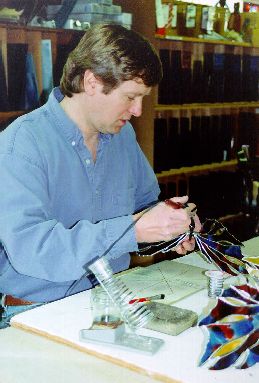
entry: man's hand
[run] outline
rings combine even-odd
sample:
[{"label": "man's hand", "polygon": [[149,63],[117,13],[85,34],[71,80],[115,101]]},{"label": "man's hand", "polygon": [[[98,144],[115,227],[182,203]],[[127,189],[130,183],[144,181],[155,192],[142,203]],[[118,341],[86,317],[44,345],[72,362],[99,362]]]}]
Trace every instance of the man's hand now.
[{"label": "man's hand", "polygon": [[[148,243],[163,241],[168,241],[188,231],[191,223],[191,217],[193,217],[195,225],[194,231],[200,231],[201,227],[200,221],[196,213],[195,204],[189,203],[187,207],[179,208],[174,208],[168,204],[161,202],[159,204],[147,211],[143,211],[133,216],[133,219],[137,220],[135,227],[137,243],[145,242]],[[186,240],[173,250],[180,254],[184,254],[188,251],[192,251],[195,246],[195,242],[193,238]],[[176,197],[170,199],[170,201],[184,205],[188,202],[188,196]]]},{"label": "man's hand", "polygon": [[[194,250],[195,246],[195,239],[193,238],[190,239],[184,240],[181,244],[175,247],[175,248],[171,250],[174,251],[181,255],[185,255],[186,253]],[[201,223],[196,213],[193,217],[194,219],[195,227],[194,231],[199,232],[201,229]]]}]

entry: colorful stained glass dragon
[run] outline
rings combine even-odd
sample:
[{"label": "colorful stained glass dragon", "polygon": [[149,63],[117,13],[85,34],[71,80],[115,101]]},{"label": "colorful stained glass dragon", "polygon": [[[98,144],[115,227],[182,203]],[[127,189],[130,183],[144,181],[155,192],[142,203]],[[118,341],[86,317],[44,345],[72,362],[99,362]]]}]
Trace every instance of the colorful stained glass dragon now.
[{"label": "colorful stained glass dragon", "polygon": [[242,369],[250,367],[259,362],[259,257],[245,256],[242,252],[243,244],[231,234],[223,224],[213,219],[207,219],[203,225],[201,232],[194,232],[194,223],[192,220],[189,231],[167,242],[160,242],[152,244],[139,244],[139,249],[138,254],[141,256],[149,256],[160,252],[164,253],[172,250],[183,241],[189,237],[194,237],[200,254],[208,261],[224,272],[234,276],[240,274],[245,276],[247,283],[239,286],[231,286],[223,291],[222,295],[217,300],[217,304],[205,318],[201,319],[198,325],[202,327],[206,333],[208,341],[199,363],[200,366],[205,366],[213,370],[223,369],[232,366]]}]

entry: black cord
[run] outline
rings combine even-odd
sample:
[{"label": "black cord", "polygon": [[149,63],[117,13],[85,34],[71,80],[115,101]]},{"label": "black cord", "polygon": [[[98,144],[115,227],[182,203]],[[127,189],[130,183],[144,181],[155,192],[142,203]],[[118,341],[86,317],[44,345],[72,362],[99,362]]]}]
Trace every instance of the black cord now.
[{"label": "black cord", "polygon": [[[142,215],[141,215],[127,227],[124,231],[105,251],[101,256],[100,258],[101,258],[107,255],[111,250],[126,234],[131,228],[135,226],[138,221],[142,218],[142,216],[156,206],[160,201],[154,201],[156,202],[151,203],[144,211]],[[74,281],[68,289],[65,294],[64,297],[65,297],[72,294],[71,293],[80,282],[87,276],[89,272],[88,268],[89,262],[85,264],[84,264],[83,268],[86,270],[84,274],[80,277],[80,279]],[[90,262],[93,263],[93,261]]]}]

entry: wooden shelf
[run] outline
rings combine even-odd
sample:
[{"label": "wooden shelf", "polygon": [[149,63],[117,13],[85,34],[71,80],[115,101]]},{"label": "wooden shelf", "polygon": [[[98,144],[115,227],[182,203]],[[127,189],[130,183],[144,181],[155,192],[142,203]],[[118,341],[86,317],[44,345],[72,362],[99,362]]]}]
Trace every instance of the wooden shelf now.
[{"label": "wooden shelf", "polygon": [[186,110],[207,109],[205,108],[212,109],[220,109],[239,108],[237,109],[246,108],[257,108],[259,107],[259,103],[258,101],[255,101],[251,102],[241,102],[219,103],[200,103],[186,104],[162,105],[156,104],[154,107],[155,111],[180,110]]},{"label": "wooden shelf", "polygon": [[219,40],[200,38],[196,37],[178,36],[169,35],[165,36],[160,35],[156,34],[155,38],[162,40],[166,40],[179,41],[195,43],[200,43],[222,45],[227,45],[243,47],[253,47],[253,45],[249,43],[244,42],[240,42],[229,40]]},{"label": "wooden shelf", "polygon": [[156,174],[157,178],[158,178],[159,182],[168,182],[169,179],[176,178],[184,176],[184,177],[193,176],[197,175],[204,174],[207,172],[224,171],[235,171],[237,167],[237,159],[229,161],[225,161],[220,163],[205,164],[196,166],[188,167],[184,167],[177,169],[173,169],[159,173]]},{"label": "wooden shelf", "polygon": [[31,26],[29,25],[27,26],[15,23],[8,23],[0,22],[0,28],[12,29],[21,30],[25,30],[38,31],[42,32],[44,31],[48,32],[52,31],[54,33],[59,33],[64,34],[65,32],[72,33],[81,33],[82,35],[83,31],[82,30],[70,29],[66,29],[50,28],[38,26]]},{"label": "wooden shelf", "polygon": [[[84,31],[65,29],[46,28],[20,25],[19,24],[5,23],[0,23],[0,48],[4,69],[7,88],[9,87],[8,81],[11,81],[8,77],[8,44],[25,44],[28,46],[28,50],[33,56],[37,81],[38,91],[41,96],[43,89],[43,78],[41,46],[41,41],[46,39],[51,41],[51,50],[53,69],[61,59],[58,55],[58,48],[63,47],[77,41],[83,35]],[[13,110],[6,112],[0,112],[0,122],[7,123],[9,119],[13,119],[30,111],[28,110],[24,111],[20,110]],[[55,82],[58,82],[57,77]]]}]

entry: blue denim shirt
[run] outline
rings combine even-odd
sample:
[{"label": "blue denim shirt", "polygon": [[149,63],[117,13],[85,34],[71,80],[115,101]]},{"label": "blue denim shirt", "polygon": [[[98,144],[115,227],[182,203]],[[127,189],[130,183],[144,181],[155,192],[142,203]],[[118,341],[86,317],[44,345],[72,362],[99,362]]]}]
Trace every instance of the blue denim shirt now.
[{"label": "blue denim shirt", "polygon": [[[69,286],[84,274],[83,265],[95,258],[101,256],[132,222],[131,214],[158,198],[159,190],[158,184],[152,169],[136,141],[134,130],[128,122],[117,135],[100,134],[96,162],[93,162],[89,151],[84,144],[81,132],[65,113],[59,104],[63,97],[59,88],[55,88],[45,105],[26,115],[21,116],[0,134],[0,292],[36,302],[51,301],[63,297]],[[107,256],[115,272],[128,268],[129,263],[129,252],[138,249],[134,227],[111,249]],[[72,293],[91,287],[90,281],[85,277]]]}]

